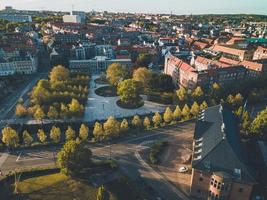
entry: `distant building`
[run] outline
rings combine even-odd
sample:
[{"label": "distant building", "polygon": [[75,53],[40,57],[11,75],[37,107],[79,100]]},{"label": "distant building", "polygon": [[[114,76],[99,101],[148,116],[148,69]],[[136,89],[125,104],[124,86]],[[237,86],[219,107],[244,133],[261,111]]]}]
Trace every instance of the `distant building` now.
[{"label": "distant building", "polygon": [[82,23],[84,23],[86,19],[86,13],[83,11],[72,11],[72,15],[75,15],[80,17]]},{"label": "distant building", "polygon": [[12,22],[32,22],[32,17],[29,15],[17,14],[7,13],[9,14],[5,13],[0,13],[0,19],[6,20]]},{"label": "distant building", "polygon": [[82,21],[80,16],[78,15],[64,15],[63,18],[63,22],[66,23],[81,23]]},{"label": "distant building", "polygon": [[129,67],[133,64],[132,63],[131,59],[110,59],[106,57],[102,56],[96,56],[95,58],[87,60],[70,60],[69,62],[69,66],[70,70],[78,72],[86,72],[94,74],[98,74],[101,72],[106,71],[106,70],[110,64],[111,65],[113,63],[119,63],[128,67]]},{"label": "distant building", "polygon": [[267,59],[267,48],[266,48],[259,46],[256,51],[255,51],[253,56],[253,60],[256,60]]},{"label": "distant building", "polygon": [[195,129],[193,146],[192,165],[191,188],[191,196],[203,200],[250,200],[252,191],[256,181],[257,173],[253,168],[249,160],[241,142],[238,124],[238,120],[234,114],[225,105],[218,105],[207,109],[200,112]]}]

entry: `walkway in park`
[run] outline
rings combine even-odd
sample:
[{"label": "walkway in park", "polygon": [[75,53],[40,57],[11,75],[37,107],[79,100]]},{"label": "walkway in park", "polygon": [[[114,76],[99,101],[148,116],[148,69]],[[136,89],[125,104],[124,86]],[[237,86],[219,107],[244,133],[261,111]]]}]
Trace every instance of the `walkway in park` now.
[{"label": "walkway in park", "polygon": [[[141,115],[157,112],[163,112],[167,106],[160,104],[149,101],[145,101],[144,106],[141,107],[137,109],[124,109],[119,107],[116,103],[119,98],[120,97],[104,97],[96,95],[94,91],[95,91],[95,89],[106,85],[97,84],[96,85],[94,81],[99,76],[93,76],[91,81],[90,82],[90,92],[88,98],[87,106],[85,112],[85,121],[103,120],[107,119],[110,116],[117,118],[127,117],[132,116],[136,114]],[[145,98],[146,100],[146,96],[142,96],[144,100]]]}]

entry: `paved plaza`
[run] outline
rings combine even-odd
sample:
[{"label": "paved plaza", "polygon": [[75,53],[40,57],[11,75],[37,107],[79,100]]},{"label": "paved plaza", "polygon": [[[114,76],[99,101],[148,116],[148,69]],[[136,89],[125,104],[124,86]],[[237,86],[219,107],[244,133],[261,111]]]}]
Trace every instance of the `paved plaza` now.
[{"label": "paved plaza", "polygon": [[163,112],[167,106],[160,104],[149,101],[146,101],[146,96],[142,96],[142,97],[145,101],[143,106],[139,108],[135,109],[124,109],[119,107],[116,103],[119,98],[120,97],[106,97],[98,96],[98,95],[94,93],[97,88],[105,86],[104,84],[97,84],[93,81],[99,77],[100,76],[92,76],[92,78],[90,82],[90,92],[88,98],[87,106],[85,110],[85,120],[87,121],[104,120],[108,118],[110,116],[117,118],[127,117],[132,116],[136,114],[141,115],[158,112]]}]

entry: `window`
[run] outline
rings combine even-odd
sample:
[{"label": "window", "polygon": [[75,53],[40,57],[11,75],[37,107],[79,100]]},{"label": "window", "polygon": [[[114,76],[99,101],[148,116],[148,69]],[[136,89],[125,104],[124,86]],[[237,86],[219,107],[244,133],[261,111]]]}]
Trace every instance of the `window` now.
[{"label": "window", "polygon": [[203,178],[201,177],[200,176],[199,181],[203,181]]},{"label": "window", "polygon": [[201,190],[199,189],[198,188],[197,193],[201,194]]},{"label": "window", "polygon": [[241,194],[243,192],[243,188],[239,188],[238,192],[239,191]]}]

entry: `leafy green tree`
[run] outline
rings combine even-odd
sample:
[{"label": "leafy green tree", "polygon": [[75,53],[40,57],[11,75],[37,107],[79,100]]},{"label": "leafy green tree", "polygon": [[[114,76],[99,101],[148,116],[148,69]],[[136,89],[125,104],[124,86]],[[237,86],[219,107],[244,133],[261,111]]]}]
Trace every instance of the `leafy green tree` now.
[{"label": "leafy green tree", "polygon": [[173,119],[177,121],[179,121],[180,120],[182,116],[182,112],[179,106],[177,104],[176,108],[173,113]]},{"label": "leafy green tree", "polygon": [[234,96],[230,94],[230,96],[229,94],[226,100],[227,103],[231,106],[233,106],[235,101]]},{"label": "leafy green tree", "polygon": [[133,80],[137,81],[137,82],[141,83],[142,87],[144,88],[148,88],[149,86],[149,84],[151,80],[151,73],[147,68],[143,67],[141,67],[134,71],[133,76]]},{"label": "leafy green tree", "polygon": [[91,160],[92,154],[90,150],[86,147],[86,143],[82,142],[76,142],[73,140],[68,140],[64,145],[60,152],[58,153],[57,158],[57,163],[58,165],[61,170],[61,172],[67,175],[74,176],[78,174],[85,169],[91,166]]},{"label": "leafy green tree", "polygon": [[65,136],[66,140],[73,140],[74,139],[76,135],[75,131],[70,127],[72,126],[68,126],[67,131],[66,129]]},{"label": "leafy green tree", "polygon": [[47,114],[48,118],[53,119],[57,119],[59,116],[59,114],[57,110],[54,106],[50,106],[49,109],[48,113]]},{"label": "leafy green tree", "polygon": [[97,191],[97,200],[109,200],[109,195],[107,191],[106,190],[103,185],[99,187]]},{"label": "leafy green tree", "polygon": [[23,104],[19,103],[18,105],[17,103],[15,114],[17,115],[15,116],[22,117],[23,117],[27,115],[27,111],[25,107],[24,108]]},{"label": "leafy green tree", "polygon": [[54,143],[59,143],[60,141],[61,135],[61,131],[59,127],[53,126],[52,127],[50,131],[50,137]]},{"label": "leafy green tree", "polygon": [[200,110],[204,110],[204,109],[208,108],[208,103],[207,105],[206,101],[203,101],[201,105],[200,106]]},{"label": "leafy green tree", "polygon": [[13,148],[13,147],[17,147],[19,144],[19,138],[18,134],[15,130],[10,127],[6,127],[2,129],[2,142],[7,146]]},{"label": "leafy green tree", "polygon": [[156,112],[153,117],[152,120],[154,124],[154,127],[159,127],[161,125],[162,121],[162,116],[157,112]]},{"label": "leafy green tree", "polygon": [[235,95],[234,100],[234,106],[237,107],[242,105],[243,103],[244,98],[243,97],[240,93],[239,93]]},{"label": "leafy green tree", "polygon": [[129,124],[127,120],[128,119],[123,119],[123,120],[120,125],[120,128],[121,132],[127,132],[129,129]]},{"label": "leafy green tree", "polygon": [[39,106],[38,106],[35,113],[34,114],[34,118],[38,120],[40,120],[44,118],[45,118],[45,114],[41,107]]},{"label": "leafy green tree", "polygon": [[83,140],[89,139],[88,138],[89,133],[89,129],[85,124],[81,124],[81,126],[79,130],[79,137]]},{"label": "leafy green tree", "polygon": [[258,114],[254,120],[253,120],[251,124],[250,131],[253,134],[258,135],[266,137],[267,131],[267,107],[259,113]]},{"label": "leafy green tree", "polygon": [[107,72],[107,78],[109,81],[111,85],[116,86],[127,77],[127,71],[126,66],[124,66],[119,63],[114,63],[110,65],[109,65],[106,74]]},{"label": "leafy green tree", "polygon": [[243,108],[241,105],[235,112],[236,116],[239,116],[237,117],[241,118],[243,113]]},{"label": "leafy green tree", "polygon": [[215,100],[219,100],[220,90],[221,88],[219,84],[215,83],[212,85],[211,92],[211,97],[215,99]]},{"label": "leafy green tree", "polygon": [[120,125],[119,123],[114,117],[110,116],[104,124],[103,126],[105,134],[105,139],[112,138],[110,137],[115,137],[119,136],[120,130]]},{"label": "leafy green tree", "polygon": [[194,102],[192,106],[191,107],[190,113],[195,117],[198,115],[200,108],[197,102]]},{"label": "leafy green tree", "polygon": [[53,83],[60,81],[65,81],[69,79],[70,75],[70,74],[69,70],[61,65],[57,65],[59,66],[55,66],[50,73],[50,81]]},{"label": "leafy green tree", "polygon": [[119,83],[117,90],[117,92],[120,97],[121,101],[127,104],[136,104],[139,100],[139,96],[140,90],[139,86],[137,82],[131,79],[127,79]]},{"label": "leafy green tree", "polygon": [[201,87],[199,86],[197,86],[192,93],[192,97],[197,101],[201,100],[203,97],[204,93]]},{"label": "leafy green tree", "polygon": [[187,104],[185,104],[182,110],[182,114],[183,120],[189,120],[190,118],[190,109]]},{"label": "leafy green tree", "polygon": [[242,130],[247,132],[249,129],[251,122],[249,114],[246,110],[244,113],[243,111],[241,122],[241,128]]},{"label": "leafy green tree", "polygon": [[168,123],[172,122],[173,118],[173,114],[172,110],[168,107],[167,107],[163,116],[164,122]]},{"label": "leafy green tree", "polygon": [[152,55],[147,53],[142,53],[138,55],[137,60],[137,65],[144,67],[148,67],[148,66],[152,61]]},{"label": "leafy green tree", "polygon": [[33,142],[33,138],[32,137],[27,130],[24,130],[23,133],[22,137],[23,137],[24,144],[28,146]]},{"label": "leafy green tree", "polygon": [[131,123],[133,127],[137,128],[141,128],[142,124],[142,122],[139,116],[137,115],[135,115],[132,120]]},{"label": "leafy green tree", "polygon": [[151,127],[151,123],[149,117],[145,117],[143,123],[143,125],[147,130]]},{"label": "leafy green tree", "polygon": [[75,117],[82,116],[84,109],[83,105],[80,104],[77,99],[72,99],[71,103],[68,105],[70,114]]},{"label": "leafy green tree", "polygon": [[38,129],[37,135],[39,140],[41,143],[45,143],[47,139],[47,135],[45,133],[43,129]]},{"label": "leafy green tree", "polygon": [[98,122],[96,122],[94,126],[93,133],[94,137],[98,140],[100,140],[104,139],[104,132],[102,124],[101,124]]},{"label": "leafy green tree", "polygon": [[60,117],[63,118],[64,118],[68,117],[69,113],[69,112],[68,108],[65,104],[61,103],[60,110]]},{"label": "leafy green tree", "polygon": [[176,92],[176,94],[180,102],[182,102],[186,101],[187,97],[187,92],[185,88],[181,86]]}]

